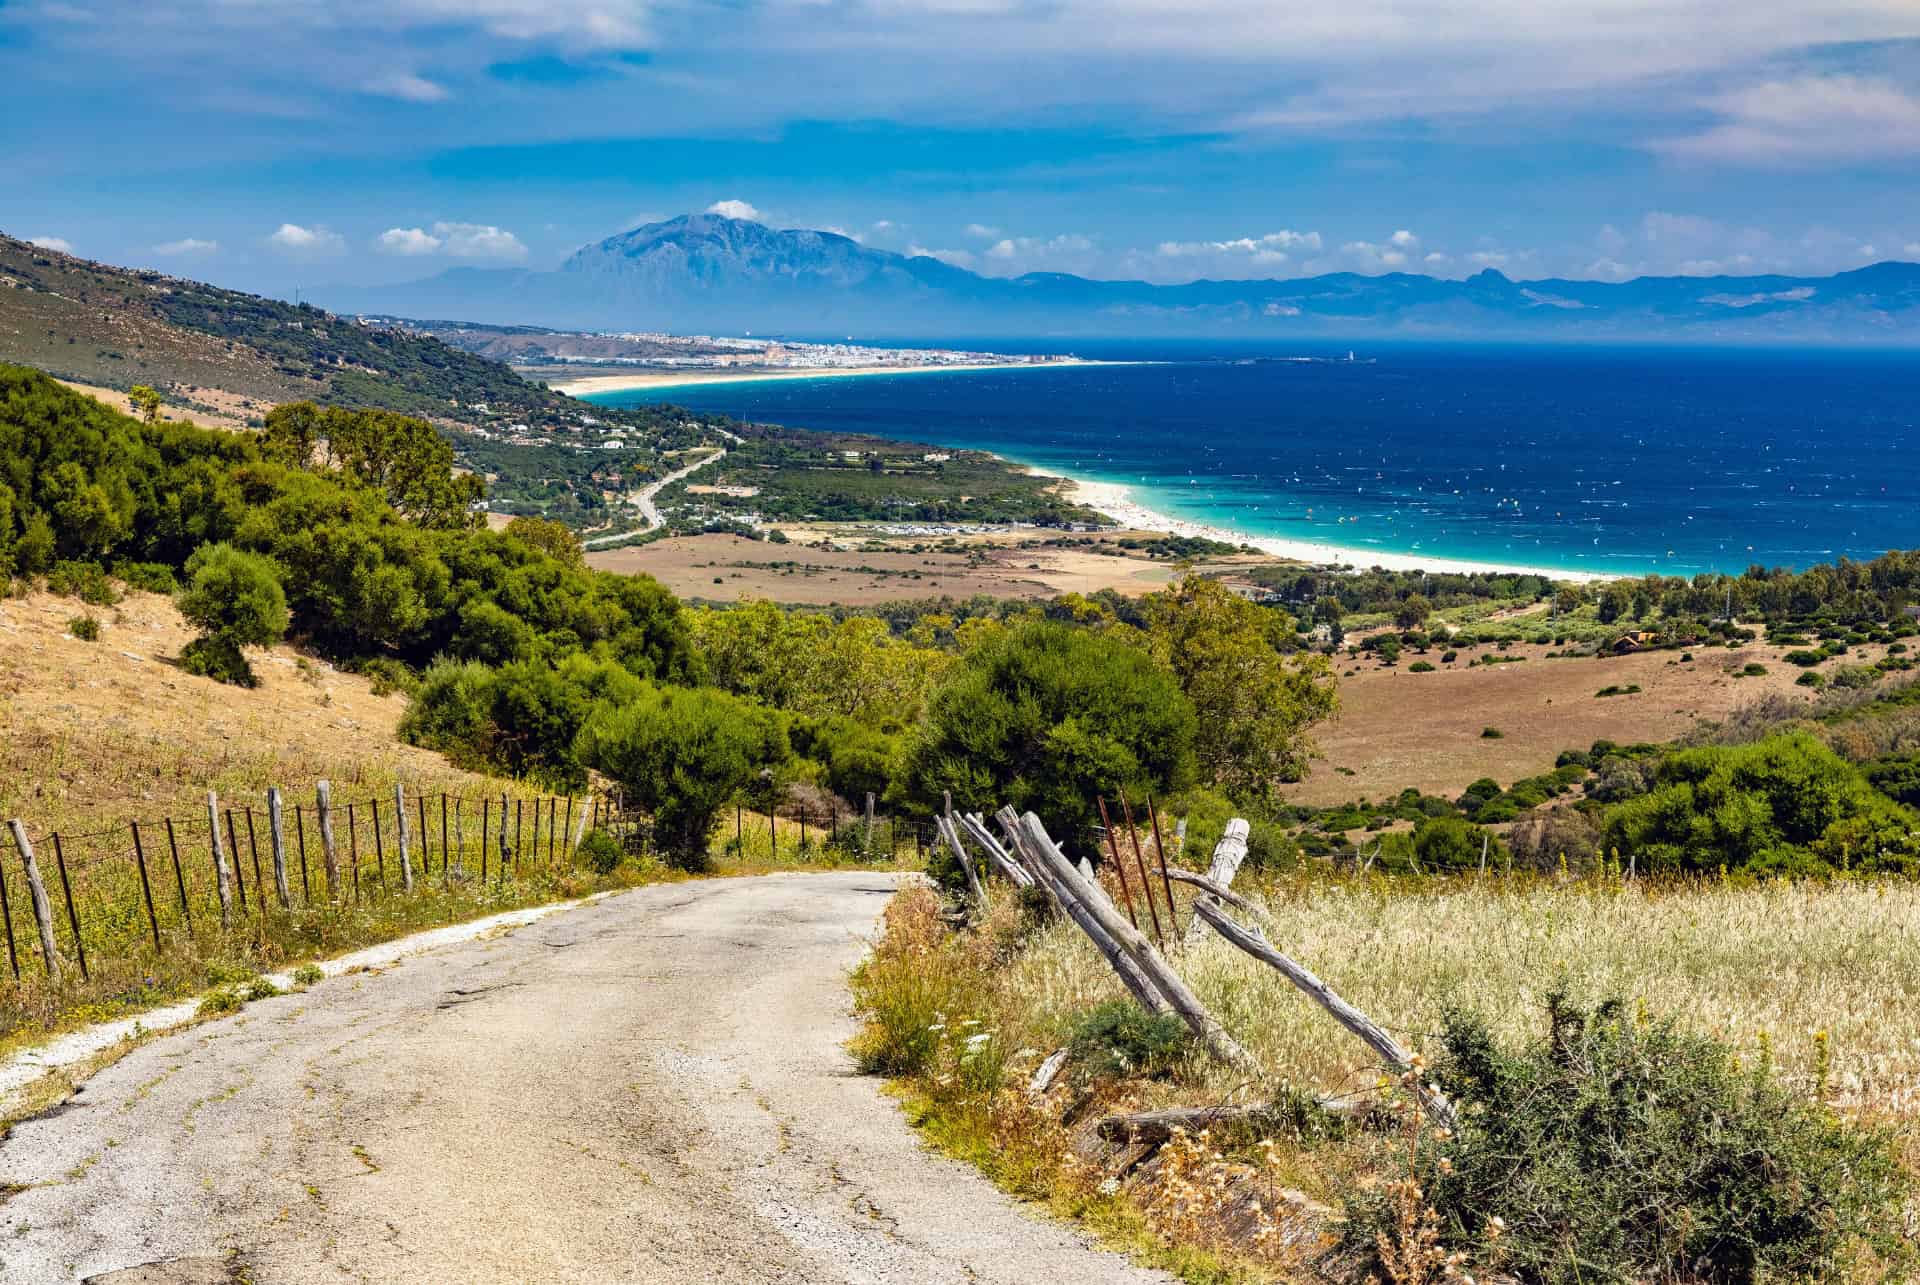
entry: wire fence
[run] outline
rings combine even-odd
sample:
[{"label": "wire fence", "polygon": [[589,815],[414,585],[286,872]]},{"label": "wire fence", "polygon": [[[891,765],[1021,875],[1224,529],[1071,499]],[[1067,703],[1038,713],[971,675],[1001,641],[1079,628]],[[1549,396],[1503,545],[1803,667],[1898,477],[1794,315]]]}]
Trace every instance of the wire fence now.
[{"label": "wire fence", "polygon": [[318,909],[354,907],[387,899],[571,869],[586,828],[617,825],[617,797],[528,794],[515,789],[411,794],[401,786],[384,795],[337,798],[322,781],[310,801],[295,801],[274,788],[258,799],[223,800],[209,792],[206,807],[192,814],[128,819],[94,831],[33,833],[19,819],[9,823],[11,841],[0,846],[0,935],[5,938],[5,966],[17,982],[37,971],[51,981],[73,968],[84,981],[98,963],[214,933],[264,933],[270,920]]},{"label": "wire fence", "polygon": [[[205,806],[187,814],[127,818],[97,829],[37,832],[15,819],[0,844],[0,935],[5,941],[4,975],[21,984],[57,983],[71,973],[88,982],[104,967],[116,975],[177,945],[209,946],[260,938],[324,912],[383,907],[396,898],[429,896],[448,889],[470,892],[574,871],[585,833],[602,829],[628,853],[656,854],[651,819],[616,790],[576,796],[527,793],[517,787],[415,793],[398,784],[386,793],[337,795],[321,781],[299,799],[276,788],[243,800],[208,794]],[[721,819],[715,838],[741,860],[807,860],[830,852],[873,861],[924,854],[934,835],[927,822],[789,800],[771,812],[753,812],[742,803]]]}]

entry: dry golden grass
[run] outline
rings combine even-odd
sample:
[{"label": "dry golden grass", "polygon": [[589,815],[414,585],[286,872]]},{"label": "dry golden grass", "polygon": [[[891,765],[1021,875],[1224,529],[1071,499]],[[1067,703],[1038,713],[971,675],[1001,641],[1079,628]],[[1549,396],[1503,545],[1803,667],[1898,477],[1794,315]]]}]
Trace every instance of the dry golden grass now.
[{"label": "dry golden grass", "polygon": [[[1837,1108],[1920,1126],[1920,888],[1904,882],[1740,883],[1476,878],[1360,881],[1303,876],[1270,882],[1255,895],[1274,917],[1268,937],[1410,1046],[1419,1049],[1449,1002],[1477,1008],[1506,1036],[1538,1032],[1545,995],[1560,984],[1589,999],[1620,997],[1761,1056],[1763,1043],[1784,1073],[1813,1088],[1823,1031],[1831,1058],[1828,1098]],[[1204,944],[1175,959],[1198,994],[1275,1077],[1321,1094],[1364,1091],[1379,1073],[1364,1047],[1280,976],[1209,935]],[[1074,1012],[1122,992],[1104,962],[1071,925],[1054,925],[1016,959],[1003,982],[1030,1039],[1057,1032]],[[1248,1088],[1230,1073],[1196,1061],[1181,1091],[1224,1100]]]}]

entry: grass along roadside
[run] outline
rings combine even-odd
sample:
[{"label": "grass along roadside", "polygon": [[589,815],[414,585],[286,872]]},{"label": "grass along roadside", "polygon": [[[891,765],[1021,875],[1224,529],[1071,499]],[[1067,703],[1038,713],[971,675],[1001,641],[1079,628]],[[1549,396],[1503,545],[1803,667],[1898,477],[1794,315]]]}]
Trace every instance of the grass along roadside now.
[{"label": "grass along roadside", "polygon": [[[1048,1103],[1031,1103],[1020,1087],[1046,1053],[1065,1046],[1095,1006],[1124,996],[1110,970],[1071,924],[1040,925],[1007,894],[971,930],[949,932],[929,891],[899,898],[883,942],[852,982],[867,1027],[853,1048],[865,1070],[894,1077],[914,1121],[940,1147],[977,1164],[1010,1191],[1080,1218],[1194,1280],[1291,1279],[1338,1223],[1305,1214],[1316,1201],[1336,1210],[1405,1176],[1385,1164],[1378,1136],[1329,1136],[1311,1110],[1196,1142],[1173,1161],[1117,1178],[1086,1149],[1085,1122],[1107,1112],[1378,1093],[1380,1069],[1354,1040],[1276,975],[1213,939],[1174,959],[1193,988],[1267,1071],[1258,1084],[1189,1053],[1124,1075],[1071,1069]],[[1450,1000],[1474,1007],[1508,1046],[1540,1037],[1545,998],[1562,984],[1590,1002],[1615,997],[1730,1045],[1739,1067],[1772,1067],[1784,1089],[1831,1117],[1890,1127],[1908,1175],[1920,1166],[1920,891],[1901,883],[1784,884],[1710,881],[1628,885],[1616,879],[1349,879],[1309,873],[1249,882],[1251,894],[1276,917],[1267,934],[1407,1044],[1437,1058],[1441,1017]],[[1863,1251],[1826,1279],[1885,1279],[1886,1263]],[[1260,1215],[1209,1194],[1266,1191]]]}]

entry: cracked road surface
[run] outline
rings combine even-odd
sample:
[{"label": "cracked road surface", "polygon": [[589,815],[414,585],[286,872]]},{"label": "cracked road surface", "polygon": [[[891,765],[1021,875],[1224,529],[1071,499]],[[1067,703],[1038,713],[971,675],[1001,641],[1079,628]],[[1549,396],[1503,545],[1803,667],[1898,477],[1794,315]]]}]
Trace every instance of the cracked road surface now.
[{"label": "cracked road surface", "polygon": [[876,1081],[855,1076],[841,1044],[853,1031],[844,980],[894,885],[894,876],[854,872],[704,881],[645,888],[566,911],[506,934],[409,957],[380,972],[344,976],[148,1044],[91,1079],[67,1105],[18,1126],[0,1148],[0,1281],[181,1285],[223,1282],[982,1282],[1121,1285],[1169,1279],[1092,1248],[1074,1230],[1029,1216],[972,1170],[924,1151]]}]

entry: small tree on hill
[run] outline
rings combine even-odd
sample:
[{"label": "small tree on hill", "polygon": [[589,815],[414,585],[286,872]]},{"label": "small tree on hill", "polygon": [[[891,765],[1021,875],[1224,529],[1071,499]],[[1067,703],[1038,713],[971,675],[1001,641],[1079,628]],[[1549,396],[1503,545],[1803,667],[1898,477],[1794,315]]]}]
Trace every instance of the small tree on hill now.
[{"label": "small tree on hill", "polygon": [[152,387],[145,385],[135,385],[129,390],[128,398],[132,408],[138,417],[145,423],[152,424],[157,422],[162,401],[161,395]]},{"label": "small tree on hill", "polygon": [[243,653],[243,647],[272,645],[285,635],[290,616],[276,565],[264,555],[239,550],[224,542],[201,546],[188,560],[185,568],[190,581],[175,600],[183,616],[203,633],[183,650],[182,659],[186,671],[244,686],[257,686],[257,679]]}]

